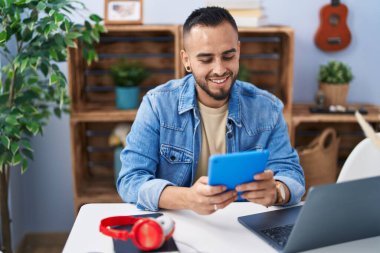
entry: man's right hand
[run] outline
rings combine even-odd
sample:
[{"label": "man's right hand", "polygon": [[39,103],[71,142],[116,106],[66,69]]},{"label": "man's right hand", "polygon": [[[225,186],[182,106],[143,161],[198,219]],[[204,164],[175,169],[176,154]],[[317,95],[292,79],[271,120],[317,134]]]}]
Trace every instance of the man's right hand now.
[{"label": "man's right hand", "polygon": [[208,185],[208,177],[204,176],[201,177],[190,187],[185,196],[186,204],[188,208],[199,214],[205,215],[213,213],[219,209],[222,209],[237,199],[237,192],[233,190],[231,191],[226,191],[226,186],[212,186]]}]

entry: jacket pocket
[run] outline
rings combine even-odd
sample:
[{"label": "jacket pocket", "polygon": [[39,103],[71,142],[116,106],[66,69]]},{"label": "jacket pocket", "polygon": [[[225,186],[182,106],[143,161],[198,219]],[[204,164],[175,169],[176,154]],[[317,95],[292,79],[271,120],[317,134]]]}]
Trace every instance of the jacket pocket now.
[{"label": "jacket pocket", "polygon": [[180,163],[192,163],[192,153],[186,150],[176,147],[164,144],[162,144],[161,147],[160,152],[162,157],[163,156],[169,163],[173,164]]},{"label": "jacket pocket", "polygon": [[193,160],[193,156],[192,152],[181,148],[166,144],[162,144],[160,148],[160,152],[161,156],[160,161],[160,167],[157,176],[161,178],[165,179],[175,184],[180,186],[184,186],[191,176],[191,171]]}]

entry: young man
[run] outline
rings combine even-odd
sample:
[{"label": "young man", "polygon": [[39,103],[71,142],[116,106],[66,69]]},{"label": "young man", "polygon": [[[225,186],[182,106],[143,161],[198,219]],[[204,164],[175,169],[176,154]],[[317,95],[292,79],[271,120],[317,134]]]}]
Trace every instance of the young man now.
[{"label": "young man", "polygon": [[[124,201],[137,204],[138,208],[155,211],[160,208],[171,209],[190,209],[200,214],[210,214],[226,206],[237,199],[237,191],[244,191],[243,196],[246,200],[266,206],[277,205],[291,205],[299,202],[304,192],[304,177],[297,154],[290,144],[286,125],[282,113],[283,105],[276,97],[250,84],[236,80],[239,68],[240,45],[236,23],[230,14],[225,9],[217,7],[206,7],[194,11],[187,19],[183,28],[184,48],[181,52],[182,61],[187,71],[191,74],[179,80],[173,80],[150,91],[144,97],[131,130],[127,138],[127,144],[121,155],[122,167],[117,183],[118,192]],[[211,154],[236,152],[257,149],[268,149],[270,153],[266,171],[254,177],[255,182],[240,185],[233,191],[228,191],[222,186],[209,186],[207,175],[208,158]]]}]

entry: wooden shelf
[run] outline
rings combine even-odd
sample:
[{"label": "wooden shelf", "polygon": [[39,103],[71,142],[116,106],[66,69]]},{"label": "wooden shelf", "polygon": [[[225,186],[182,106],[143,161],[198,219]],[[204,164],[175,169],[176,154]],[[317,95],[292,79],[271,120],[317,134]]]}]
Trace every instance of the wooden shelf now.
[{"label": "wooden shelf", "polygon": [[133,122],[135,118],[137,111],[138,110],[117,110],[113,109],[115,110],[101,110],[85,112],[73,112],[71,115],[71,121],[74,122]]},{"label": "wooden shelf", "polygon": [[124,32],[128,31],[139,32],[160,31],[170,31],[173,33],[177,33],[178,31],[178,25],[106,25],[106,28],[108,33],[113,32]]},{"label": "wooden shelf", "polygon": [[[309,107],[313,105],[311,104],[294,104],[292,109],[291,138],[293,146],[298,147],[307,145],[309,143],[322,132],[325,128],[330,127],[334,128],[340,138],[338,157],[338,165],[342,165],[355,146],[362,140],[365,138],[364,133],[357,122],[356,117],[352,114],[335,114],[309,113]],[[350,104],[348,107],[357,109],[362,108],[367,110],[368,114],[362,116],[377,130],[380,130],[380,107],[375,105],[365,104]]]},{"label": "wooden shelf", "polygon": [[[354,115],[346,114],[327,114],[309,113],[309,109],[313,104],[294,104],[292,112],[293,116],[292,117],[292,125],[296,126],[301,123],[312,122],[345,122],[350,123],[357,122]],[[380,107],[375,105],[363,104],[353,104],[348,106],[357,109],[362,108],[368,111],[368,115],[363,115],[366,120],[370,122],[380,122]]]},{"label": "wooden shelf", "polygon": [[262,26],[258,27],[238,27],[238,31],[241,32],[255,32],[253,31],[268,33],[293,33],[293,29],[287,26]]}]

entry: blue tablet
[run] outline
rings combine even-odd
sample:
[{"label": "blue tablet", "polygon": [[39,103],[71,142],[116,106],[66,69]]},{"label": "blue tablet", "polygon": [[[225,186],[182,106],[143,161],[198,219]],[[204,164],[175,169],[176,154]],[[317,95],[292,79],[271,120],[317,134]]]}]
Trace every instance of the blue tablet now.
[{"label": "blue tablet", "polygon": [[[256,151],[250,151],[218,155],[214,155],[210,156],[209,160],[208,169],[208,175],[209,185],[215,186],[218,185],[225,185],[228,190],[233,190],[238,185],[254,181],[253,177],[257,174],[262,172],[266,169],[266,165],[269,155],[269,150],[258,150]],[[244,200],[239,196],[238,201]]]}]

